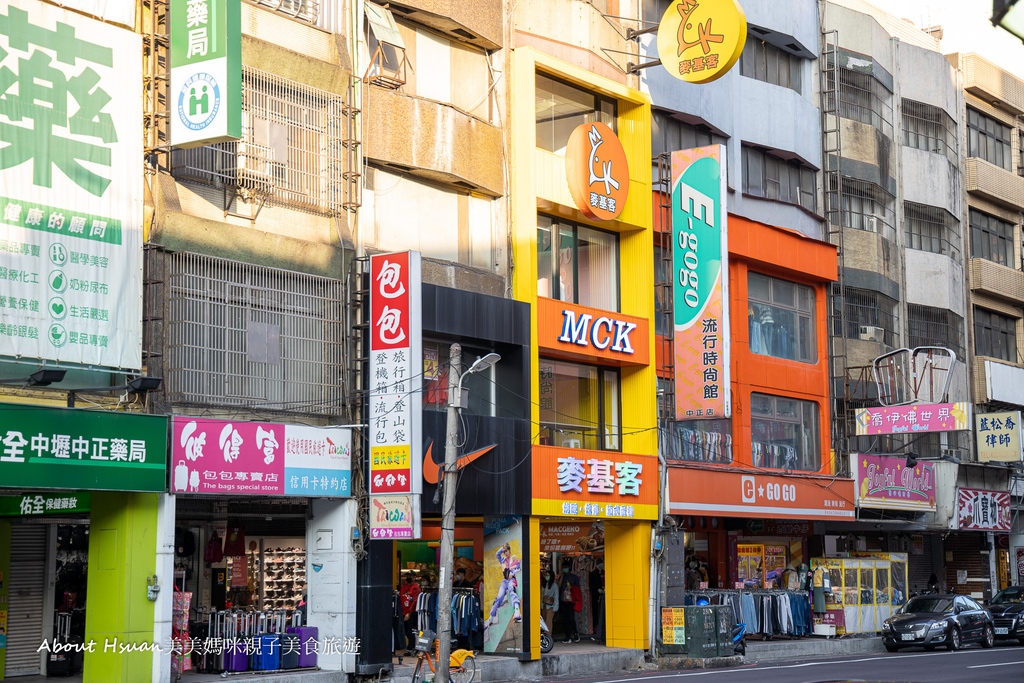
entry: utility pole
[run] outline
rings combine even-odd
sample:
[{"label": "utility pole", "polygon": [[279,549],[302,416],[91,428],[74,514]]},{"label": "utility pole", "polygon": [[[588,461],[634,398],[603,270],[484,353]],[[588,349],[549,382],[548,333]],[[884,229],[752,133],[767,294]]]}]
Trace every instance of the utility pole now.
[{"label": "utility pole", "polygon": [[444,468],[440,483],[443,487],[443,493],[438,596],[438,623],[437,636],[439,640],[438,658],[435,679],[436,683],[449,683],[449,661],[451,649],[451,637],[452,615],[451,609],[453,569],[455,511],[458,472],[457,467],[458,411],[461,404],[461,346],[456,343],[451,345],[449,352],[448,387],[448,408]]}]

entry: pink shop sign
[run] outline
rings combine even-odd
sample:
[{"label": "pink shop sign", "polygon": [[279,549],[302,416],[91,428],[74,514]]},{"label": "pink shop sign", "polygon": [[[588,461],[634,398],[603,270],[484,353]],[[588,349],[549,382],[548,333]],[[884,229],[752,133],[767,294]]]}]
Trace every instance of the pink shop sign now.
[{"label": "pink shop sign", "polygon": [[900,406],[884,406],[856,409],[856,432],[857,436],[891,434],[971,430],[971,404],[966,402],[937,404],[920,404]]},{"label": "pink shop sign", "polygon": [[851,460],[855,467],[854,476],[858,506],[869,508],[932,511],[936,510],[935,485],[935,475],[933,465],[921,462],[912,468],[907,468],[905,459],[875,455],[853,454]]}]

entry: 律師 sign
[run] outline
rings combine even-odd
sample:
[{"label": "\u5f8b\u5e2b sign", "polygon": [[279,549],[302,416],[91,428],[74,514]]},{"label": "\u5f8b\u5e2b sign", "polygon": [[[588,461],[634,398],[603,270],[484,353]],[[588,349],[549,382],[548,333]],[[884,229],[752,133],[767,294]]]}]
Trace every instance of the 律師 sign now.
[{"label": "\u5f8b\u5e2b sign", "polygon": [[0,481],[5,487],[55,489],[161,492],[165,490],[165,473],[167,450],[167,417],[160,416],[76,409],[61,409],[0,403]]},{"label": "\u5f8b\u5e2b sign", "polygon": [[674,152],[671,156],[672,181],[671,210],[673,245],[673,268],[675,387],[675,413],[678,420],[713,417],[718,418],[731,416],[731,345],[729,319],[727,214],[726,207],[726,148],[721,144]]},{"label": "\u5f8b\u5e2b sign", "polygon": [[88,492],[60,492],[56,494],[24,494],[16,496],[0,496],[0,517],[13,516],[65,515],[90,512],[91,496]]},{"label": "\u5f8b\u5e2b sign", "polygon": [[0,311],[0,355],[22,359],[47,359],[97,367],[138,371],[141,364],[143,180],[139,165],[142,154],[141,38],[134,33],[45,3],[10,0],[0,14],[0,180]]},{"label": "\u5f8b\u5e2b sign", "polygon": [[346,497],[350,495],[351,445],[351,430],[344,428],[216,420],[203,418],[174,417],[171,491],[193,493],[259,495],[298,495],[316,497]]},{"label": "\u5f8b\u5e2b sign", "polygon": [[920,404],[897,406],[882,406],[856,409],[856,435],[861,436],[908,433],[952,431],[970,430],[971,403],[965,402],[937,404]]},{"label": "\u5f8b\u5e2b sign", "polygon": [[692,83],[707,83],[723,76],[738,60],[744,47],[747,33],[747,24],[744,12],[735,0],[675,0],[669,4],[660,22],[657,33],[657,51],[662,64],[675,78]]},{"label": "\u5f8b\u5e2b sign", "polygon": [[574,129],[567,143],[565,154],[566,178],[573,201],[584,215],[595,220],[613,220],[624,210],[629,192],[629,169],[626,154],[615,132],[605,124],[598,122],[581,124]]},{"label": "\u5f8b\u5e2b sign", "polygon": [[537,445],[532,448],[532,468],[533,514],[583,518],[611,518],[656,519],[658,511],[658,465],[656,456],[616,453],[598,454],[578,449]]},{"label": "\u5f8b\u5e2b sign", "polygon": [[171,143],[180,148],[240,139],[242,132],[241,109],[242,92],[241,71],[241,6],[239,0],[171,0],[170,90],[168,94],[171,124]]},{"label": "\u5f8b\u5e2b sign", "polygon": [[995,413],[976,414],[976,434],[979,462],[1015,462],[1022,460],[1020,429],[1021,411]]}]

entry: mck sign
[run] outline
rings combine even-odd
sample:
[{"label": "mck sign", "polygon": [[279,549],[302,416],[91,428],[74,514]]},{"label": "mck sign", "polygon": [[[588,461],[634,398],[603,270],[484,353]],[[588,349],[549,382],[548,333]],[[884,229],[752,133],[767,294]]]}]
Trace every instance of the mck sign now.
[{"label": "mck sign", "polygon": [[557,340],[564,343],[572,343],[582,346],[592,345],[595,349],[604,350],[609,349],[616,352],[633,355],[634,351],[630,338],[630,333],[637,328],[637,324],[602,316],[596,318],[588,313],[581,313],[571,310],[562,310],[563,320],[562,331]]}]

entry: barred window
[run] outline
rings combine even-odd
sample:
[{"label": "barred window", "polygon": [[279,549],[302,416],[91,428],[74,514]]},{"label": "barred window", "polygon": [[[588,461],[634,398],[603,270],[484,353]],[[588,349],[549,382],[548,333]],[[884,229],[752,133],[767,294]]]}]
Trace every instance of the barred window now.
[{"label": "barred window", "polygon": [[345,129],[344,99],[340,96],[243,65],[242,116],[242,139],[237,142],[228,142],[190,149],[173,149],[171,162],[172,172],[176,177],[200,182],[239,188],[243,193],[312,212],[328,214],[340,211],[344,198],[342,143]]},{"label": "barred window", "polygon": [[941,208],[910,202],[904,202],[905,234],[907,248],[915,249],[945,255],[955,260],[960,258],[960,237],[959,222],[947,211]]},{"label": "barred window", "polygon": [[1018,362],[1016,342],[1016,319],[998,314],[981,308],[974,308],[975,355],[985,356],[1015,363]]},{"label": "barred window", "polygon": [[748,33],[745,46],[741,57],[740,70],[741,75],[801,92],[801,76],[803,61],[800,57],[779,48],[771,44],[758,39]]},{"label": "barred window", "polygon": [[795,161],[785,161],[771,154],[753,147],[743,146],[743,189],[745,193],[763,198],[799,205],[812,212],[816,211],[816,171]]},{"label": "barred window", "polygon": [[319,3],[314,0],[253,0],[257,5],[263,6],[290,17],[316,25],[319,17]]},{"label": "barred window", "polygon": [[662,154],[685,149],[707,146],[714,144],[726,144],[726,138],[715,133],[707,126],[689,124],[674,118],[668,113],[661,111],[652,111],[652,156],[656,157]]},{"label": "barred window", "polygon": [[[845,338],[879,342],[891,347],[896,346],[897,301],[873,290],[846,287],[844,292],[846,321]],[[834,333],[839,334],[838,326]]]},{"label": "barred window", "polygon": [[963,337],[964,331],[963,318],[946,309],[913,304],[908,304],[907,318],[908,346],[913,349],[922,346],[942,346],[953,350],[959,360],[965,360]]},{"label": "barred window", "polygon": [[891,241],[895,241],[894,198],[874,183],[843,177],[842,180],[841,223],[844,227],[874,232]]},{"label": "barred window", "polygon": [[955,167],[958,162],[957,152],[956,125],[952,118],[941,108],[907,99],[902,100],[903,145],[929,152],[943,154]]},{"label": "barred window", "polygon": [[230,406],[257,405],[264,409],[336,416],[342,412],[344,392],[342,382],[347,370],[343,355],[346,328],[344,319],[345,293],[342,281],[191,253],[174,253],[167,256],[168,326],[167,386],[172,401]]},{"label": "barred window", "polygon": [[1010,127],[968,106],[967,110],[968,156],[981,158],[1008,171],[1011,171],[1011,131]]},{"label": "barred window", "polygon": [[[892,140],[892,114],[891,93],[873,76],[840,66],[836,70],[839,80],[839,113],[841,117],[870,125],[879,130]],[[829,79],[833,77],[830,73],[826,75]]]},{"label": "barred window", "polygon": [[971,257],[976,258],[982,258],[1012,268],[1016,268],[1014,257],[1014,226],[1010,223],[975,209],[969,209],[969,220],[971,243]]}]

